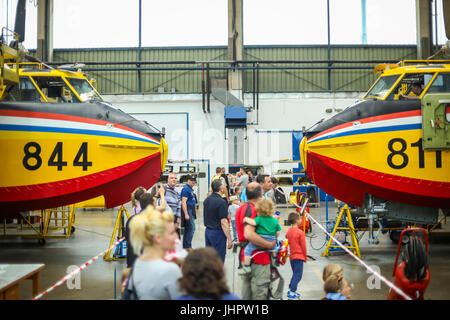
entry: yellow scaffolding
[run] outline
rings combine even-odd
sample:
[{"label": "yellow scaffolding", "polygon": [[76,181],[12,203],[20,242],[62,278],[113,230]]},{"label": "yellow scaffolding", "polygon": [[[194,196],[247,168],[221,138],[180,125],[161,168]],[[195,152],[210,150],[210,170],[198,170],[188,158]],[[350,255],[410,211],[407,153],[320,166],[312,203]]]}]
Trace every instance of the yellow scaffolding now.
[{"label": "yellow scaffolding", "polygon": [[[113,245],[115,241],[121,239],[119,238],[123,237],[123,233],[125,229],[124,214],[125,214],[128,220],[130,217],[128,212],[123,205],[119,209],[114,228],[110,242],[109,247]],[[114,254],[111,258],[111,250],[110,250],[104,255],[103,259],[106,261],[114,261],[127,259],[124,257],[118,257]]]},{"label": "yellow scaffolding", "polygon": [[[349,231],[351,238],[352,242],[352,246],[345,246],[349,249],[353,249],[353,253],[360,258],[361,257],[358,240],[357,239],[355,229],[349,207],[346,203],[340,211],[336,222],[333,230],[331,235],[333,238],[338,230],[345,230]],[[337,245],[332,245],[334,239],[330,237],[325,250],[322,256],[329,256],[329,248],[341,248]],[[343,218],[345,223],[345,217],[347,220],[348,227],[340,227],[339,224]]]},{"label": "yellow scaffolding", "polygon": [[[18,217],[18,223],[8,226],[6,217],[3,220],[3,234],[0,234],[0,237],[19,237],[31,239],[38,239],[39,244],[44,245],[47,238],[69,238],[75,230],[75,205],[70,205],[61,207],[49,209],[45,209],[36,211],[29,211],[26,213],[20,213],[20,217]],[[63,233],[56,234],[61,231]]]}]

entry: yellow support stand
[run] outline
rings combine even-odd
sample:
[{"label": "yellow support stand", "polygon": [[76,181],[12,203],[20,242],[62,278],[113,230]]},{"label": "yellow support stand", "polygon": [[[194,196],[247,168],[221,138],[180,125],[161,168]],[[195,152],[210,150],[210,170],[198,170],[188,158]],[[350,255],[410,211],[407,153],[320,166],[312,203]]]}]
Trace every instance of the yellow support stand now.
[{"label": "yellow support stand", "polygon": [[[338,230],[348,230],[350,234],[352,242],[352,246],[345,246],[349,249],[353,249],[353,253],[360,258],[361,258],[359,246],[358,241],[356,237],[356,234],[351,215],[350,210],[347,204],[340,210],[335,226],[331,235],[333,238]],[[328,242],[325,250],[322,256],[329,256],[329,248],[341,248],[337,245],[332,245],[333,240],[331,237]],[[344,214],[346,214],[347,222],[349,227],[339,227],[341,219],[345,218]]]},{"label": "yellow support stand", "polygon": [[[114,228],[109,246],[110,248],[114,243],[115,241],[120,239],[123,235],[123,232],[125,228],[124,217],[124,213],[125,213],[128,220],[130,217],[128,211],[124,208],[123,204],[119,209]],[[114,261],[120,260],[124,260],[126,258],[118,258],[113,255],[111,258],[110,254],[111,256],[111,250],[109,250],[105,255],[103,259],[107,261],[115,260]]]},{"label": "yellow support stand", "polygon": [[[19,236],[26,239],[38,239],[39,245],[44,245],[47,239],[69,238],[75,230],[75,205],[69,205],[56,208],[37,210],[33,212],[29,211],[25,214],[21,214],[18,218],[18,226],[12,228],[14,231],[7,234],[7,228],[6,219],[3,219],[3,235],[0,236]],[[40,222],[34,222],[31,218],[40,218]]]}]

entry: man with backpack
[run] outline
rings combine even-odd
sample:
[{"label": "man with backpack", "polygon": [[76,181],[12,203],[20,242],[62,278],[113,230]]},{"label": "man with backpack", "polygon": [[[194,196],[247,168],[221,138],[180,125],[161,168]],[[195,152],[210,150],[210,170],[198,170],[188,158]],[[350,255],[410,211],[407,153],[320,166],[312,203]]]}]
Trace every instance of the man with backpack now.
[{"label": "man with backpack", "polygon": [[[271,281],[271,262],[269,254],[265,251],[260,250],[255,252],[253,255],[250,274],[242,277],[242,288],[241,295],[244,300],[267,300],[269,297],[269,289]],[[275,247],[276,241],[270,242],[264,239],[256,233],[256,227],[246,223],[242,220],[246,217],[254,219],[257,213],[255,206],[256,202],[262,197],[262,188],[258,183],[252,182],[246,187],[247,198],[247,202],[240,206],[236,213],[236,229],[241,248],[245,247],[245,244],[249,241],[258,246],[263,247],[269,250]],[[240,261],[242,262],[244,250],[240,249]]]}]

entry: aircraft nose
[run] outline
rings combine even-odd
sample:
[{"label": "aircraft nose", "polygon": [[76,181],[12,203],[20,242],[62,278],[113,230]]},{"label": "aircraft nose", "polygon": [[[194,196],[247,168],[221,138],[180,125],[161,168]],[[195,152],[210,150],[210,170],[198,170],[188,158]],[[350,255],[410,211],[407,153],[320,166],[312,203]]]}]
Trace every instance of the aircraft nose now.
[{"label": "aircraft nose", "polygon": [[163,173],[165,168],[168,157],[168,146],[164,138],[161,137],[160,141],[160,145],[161,163],[161,172]]},{"label": "aircraft nose", "polygon": [[305,137],[304,136],[301,142],[299,147],[300,151],[300,155],[301,161],[305,171],[306,171],[307,163],[307,138]]}]

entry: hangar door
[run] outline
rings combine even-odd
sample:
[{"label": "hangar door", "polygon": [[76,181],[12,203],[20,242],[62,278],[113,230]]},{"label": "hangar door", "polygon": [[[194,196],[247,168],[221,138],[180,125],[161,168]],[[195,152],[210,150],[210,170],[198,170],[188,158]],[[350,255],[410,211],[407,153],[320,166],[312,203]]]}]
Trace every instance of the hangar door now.
[{"label": "hangar door", "polygon": [[168,145],[168,159],[173,160],[184,160],[189,159],[188,153],[189,139],[189,113],[134,113],[136,114],[129,113],[137,119],[146,121],[153,126],[160,130],[164,127],[165,129],[165,139]]}]

